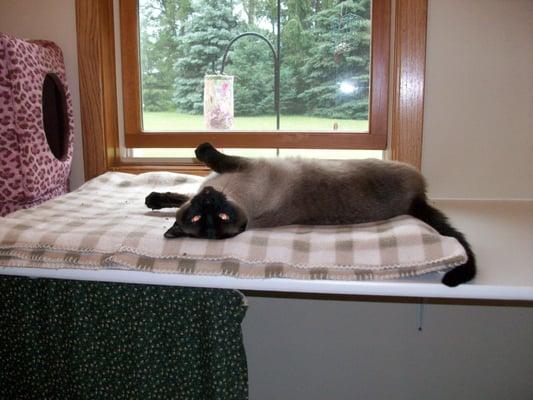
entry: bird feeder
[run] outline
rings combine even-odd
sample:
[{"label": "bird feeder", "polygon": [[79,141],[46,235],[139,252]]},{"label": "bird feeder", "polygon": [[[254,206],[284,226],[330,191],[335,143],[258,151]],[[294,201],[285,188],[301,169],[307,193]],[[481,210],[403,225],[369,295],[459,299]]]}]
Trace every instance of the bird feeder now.
[{"label": "bird feeder", "polygon": [[234,77],[229,75],[205,75],[204,80],[204,117],[205,125],[207,130],[219,130],[232,129],[234,122],[234,106],[233,83]]}]

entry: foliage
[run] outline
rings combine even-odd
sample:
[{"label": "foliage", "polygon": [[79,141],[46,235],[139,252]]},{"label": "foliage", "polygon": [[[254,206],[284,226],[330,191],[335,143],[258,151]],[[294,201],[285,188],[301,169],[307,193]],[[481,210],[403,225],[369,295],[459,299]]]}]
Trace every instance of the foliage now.
[{"label": "foliage", "polygon": [[228,65],[224,72],[235,76],[234,87],[234,108],[236,116],[244,115],[251,116],[275,114],[274,101],[274,65],[272,52],[264,41],[258,38],[250,37],[246,37],[236,42],[233,50],[228,58]]},{"label": "foliage", "polygon": [[175,65],[176,72],[174,101],[176,102],[178,110],[199,113],[203,112],[203,79],[206,74],[212,74],[220,69],[220,58],[230,41],[237,33],[238,19],[233,13],[233,5],[232,0],[205,0],[193,4],[193,11],[190,17],[184,24],[184,31],[178,42],[182,47],[185,56],[180,58]]},{"label": "foliage", "polygon": [[[370,55],[370,0],[282,0],[281,31],[281,113],[344,119],[368,119],[368,95]],[[223,53],[230,40],[240,33],[251,31],[265,35],[275,44],[277,28],[276,0],[141,0],[142,27],[141,31],[142,71],[144,109],[148,111],[165,111],[170,110],[198,114],[203,112],[203,78],[205,74],[219,71]],[[270,115],[274,113],[274,84],[273,57],[267,45],[257,38],[247,37],[235,42],[229,54],[225,72],[235,76],[235,113],[242,116]],[[353,93],[344,93],[339,89],[342,83],[352,85]]]},{"label": "foliage", "polygon": [[144,111],[161,111],[175,109],[176,105],[173,101],[173,83],[178,73],[174,67],[175,60],[184,55],[177,38],[182,34],[184,23],[191,11],[190,0],[141,0],[140,4],[141,24],[143,28],[140,36],[141,47],[142,93],[143,97]]},{"label": "foliage", "polygon": [[[367,94],[368,87],[370,27],[369,20],[360,15],[365,12],[364,7],[354,1],[348,0],[314,14],[310,19],[311,24],[315,27],[312,32],[312,42],[316,44],[311,47],[301,70],[306,89],[299,94],[299,99],[306,104],[309,113],[319,116],[333,116],[337,118],[364,118],[367,111],[361,109],[361,95]],[[339,90],[342,82],[353,85],[356,90],[352,93],[344,93]]]}]

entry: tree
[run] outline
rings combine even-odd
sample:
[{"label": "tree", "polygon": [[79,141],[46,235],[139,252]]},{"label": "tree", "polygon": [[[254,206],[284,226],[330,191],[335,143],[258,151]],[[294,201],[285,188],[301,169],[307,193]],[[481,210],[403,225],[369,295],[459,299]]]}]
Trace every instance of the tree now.
[{"label": "tree", "polygon": [[[244,37],[236,42],[228,58],[228,65],[226,69],[227,73],[235,76],[234,83],[234,99],[235,115],[241,116],[260,115],[271,115],[275,113],[274,104],[274,70],[273,55],[267,44],[260,39],[251,37]],[[257,29],[256,32],[266,35],[268,34]]]},{"label": "tree", "polygon": [[247,18],[247,23],[249,27],[251,27],[255,25],[255,20],[258,9],[259,4],[259,0],[242,0],[242,5],[243,9],[246,14]]},{"label": "tree", "polygon": [[[313,45],[310,49],[300,73],[304,80],[307,88],[298,95],[299,100],[306,104],[307,112],[313,115],[326,117],[368,119],[368,89],[370,42],[370,5],[368,0],[347,0],[327,9],[320,11],[309,18],[309,25],[314,28],[310,31]],[[341,86],[355,89],[350,93],[344,93],[340,90]]]},{"label": "tree", "polygon": [[271,29],[270,33],[273,35],[276,33],[277,15],[277,0],[259,0],[257,8],[259,16],[263,17],[270,23]]},{"label": "tree", "polygon": [[211,74],[219,71],[223,53],[230,41],[237,33],[238,20],[233,11],[233,0],[207,0],[200,3],[193,3],[191,16],[184,25],[183,33],[178,42],[184,55],[175,63],[176,78],[175,83],[174,101],[180,111],[196,113],[203,113],[203,79],[205,74]]},{"label": "tree", "polygon": [[294,20],[299,22],[302,27],[306,27],[308,18],[312,13],[311,5],[309,0],[287,0],[287,13],[290,20]]},{"label": "tree", "polygon": [[306,104],[301,101],[297,96],[306,89],[306,83],[303,76],[300,72],[302,67],[305,63],[310,49],[313,44],[311,36],[304,26],[296,12],[294,16],[289,14],[289,20],[284,24],[282,32],[282,42],[283,44],[281,58],[281,109],[284,114],[303,114],[306,110]]},{"label": "tree", "polygon": [[173,81],[168,82],[165,72],[167,65],[161,62],[161,58],[156,48],[156,41],[152,38],[145,31],[141,31],[141,61],[142,83],[143,110],[148,111],[164,111],[173,109],[172,94],[168,85]]},{"label": "tree", "polygon": [[191,5],[190,0],[153,0],[140,2],[141,30],[140,34],[141,48],[141,60],[143,103],[144,111],[167,111],[177,108],[172,99],[174,82],[176,78],[175,62],[180,56],[180,47],[178,43],[178,37],[183,28],[184,23],[191,11]]},{"label": "tree", "polygon": [[[339,118],[368,118],[368,102],[370,35],[370,0],[315,0],[282,0],[281,61],[280,75],[281,85],[281,109],[284,114],[300,114]],[[275,43],[277,14],[276,0],[140,0],[141,15],[145,28],[141,32],[143,92],[144,109],[152,111],[175,109],[189,113],[201,113],[203,109],[203,75],[220,72],[222,55],[230,41],[239,33],[250,31],[261,33]],[[257,115],[273,113],[273,71],[272,56],[266,44],[252,38],[244,38],[235,43],[227,61],[226,73],[235,75],[235,110],[237,115]],[[342,82],[343,88],[353,88],[352,94],[340,90]]]}]

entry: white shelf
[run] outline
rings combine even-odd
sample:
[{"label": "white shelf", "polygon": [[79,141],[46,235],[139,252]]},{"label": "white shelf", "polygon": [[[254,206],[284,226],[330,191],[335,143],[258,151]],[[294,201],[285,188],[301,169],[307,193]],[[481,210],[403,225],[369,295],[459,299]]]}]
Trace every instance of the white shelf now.
[{"label": "white shelf", "polygon": [[533,201],[497,201],[441,200],[434,203],[448,215],[456,227],[464,232],[471,243],[478,260],[478,274],[472,282],[455,288],[448,288],[440,283],[441,274],[429,274],[416,278],[388,281],[361,281],[355,282],[318,280],[268,279],[241,279],[219,276],[199,276],[155,273],[138,271],[22,268],[0,267],[0,274],[36,277],[146,284],[225,288],[245,290],[358,295],[409,297],[513,300],[533,301]]}]

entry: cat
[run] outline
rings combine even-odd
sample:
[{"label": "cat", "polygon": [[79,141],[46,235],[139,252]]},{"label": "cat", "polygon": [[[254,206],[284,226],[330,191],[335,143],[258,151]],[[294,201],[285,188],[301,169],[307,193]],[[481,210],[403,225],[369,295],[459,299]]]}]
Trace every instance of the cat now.
[{"label": "cat", "polygon": [[469,261],[447,272],[441,281],[446,285],[453,287],[472,279],[476,272],[476,263],[474,254],[463,234],[450,225],[447,218],[442,212],[428,204],[425,180],[413,166],[398,162],[373,159],[361,160],[322,160],[295,158],[291,159],[254,159],[223,154],[207,142],[196,147],[195,156],[214,171],[204,181],[196,195],[151,192],[145,199],[146,206],[152,209],[178,207],[175,224],[163,235],[167,238],[188,237],[212,239],[231,238],[247,229],[264,228],[296,224],[303,225],[326,225],[363,223],[382,220],[405,214],[416,217],[434,228],[442,235],[455,237],[465,249]]}]

